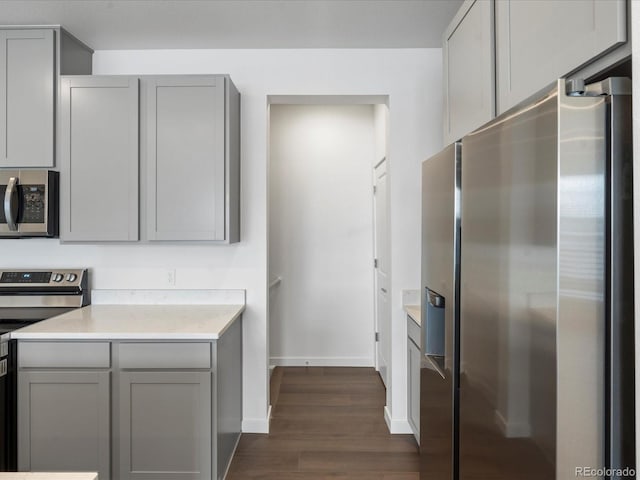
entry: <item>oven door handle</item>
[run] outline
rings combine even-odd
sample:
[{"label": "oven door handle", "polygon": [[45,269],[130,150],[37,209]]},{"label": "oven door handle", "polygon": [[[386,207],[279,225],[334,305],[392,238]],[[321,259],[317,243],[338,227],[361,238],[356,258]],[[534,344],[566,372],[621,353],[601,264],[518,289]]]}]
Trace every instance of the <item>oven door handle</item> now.
[{"label": "oven door handle", "polygon": [[4,212],[7,224],[10,231],[17,231],[18,229],[17,221],[19,204],[18,191],[18,177],[10,177],[10,178],[5,191],[4,202]]}]

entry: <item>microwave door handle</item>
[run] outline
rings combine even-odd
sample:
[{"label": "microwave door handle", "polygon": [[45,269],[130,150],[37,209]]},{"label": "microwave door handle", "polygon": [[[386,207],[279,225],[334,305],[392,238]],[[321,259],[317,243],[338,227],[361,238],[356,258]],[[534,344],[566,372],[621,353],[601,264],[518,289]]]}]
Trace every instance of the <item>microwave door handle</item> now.
[{"label": "microwave door handle", "polygon": [[10,178],[5,191],[4,202],[4,212],[8,227],[10,231],[17,231],[18,229],[17,221],[18,211],[18,177],[10,177]]}]

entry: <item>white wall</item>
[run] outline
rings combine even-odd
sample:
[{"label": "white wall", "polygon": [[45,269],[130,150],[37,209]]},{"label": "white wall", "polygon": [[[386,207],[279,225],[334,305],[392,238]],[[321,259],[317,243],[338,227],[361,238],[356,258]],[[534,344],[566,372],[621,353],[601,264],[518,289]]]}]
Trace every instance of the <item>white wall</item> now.
[{"label": "white wall", "polygon": [[[247,289],[247,307],[244,317],[244,379],[243,429],[258,432],[268,430],[268,390],[267,179],[267,95],[388,95],[390,111],[390,179],[393,277],[392,284],[392,420],[406,424],[406,327],[401,305],[401,290],[419,287],[420,201],[420,162],[441,148],[441,49],[287,50],[179,50],[97,51],[94,55],[94,74],[136,74],[229,73],[242,95],[242,243],[230,246],[171,245],[60,245],[57,240],[2,240],[2,263],[4,267],[85,266],[93,268],[94,286],[98,288],[168,288],[185,289],[202,288]],[[175,270],[175,285],[167,285],[167,270]]]},{"label": "white wall", "polygon": [[269,278],[282,277],[282,282],[272,290],[270,297],[270,365],[316,366],[373,366],[373,279],[372,158],[375,152],[373,105],[270,105],[269,203]]}]

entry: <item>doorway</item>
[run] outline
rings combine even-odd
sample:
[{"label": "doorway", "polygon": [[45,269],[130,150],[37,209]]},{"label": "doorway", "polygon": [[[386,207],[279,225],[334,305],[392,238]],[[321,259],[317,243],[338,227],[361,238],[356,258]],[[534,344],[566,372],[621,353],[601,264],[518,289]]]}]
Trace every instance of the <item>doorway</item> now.
[{"label": "doorway", "polygon": [[348,101],[354,97],[338,98],[307,97],[301,102],[299,97],[280,98],[269,106],[269,191],[268,252],[270,288],[269,295],[269,345],[271,366],[332,366],[365,367],[377,366],[375,313],[377,281],[373,270],[376,220],[373,200],[374,170],[379,143],[374,104],[379,102]]}]

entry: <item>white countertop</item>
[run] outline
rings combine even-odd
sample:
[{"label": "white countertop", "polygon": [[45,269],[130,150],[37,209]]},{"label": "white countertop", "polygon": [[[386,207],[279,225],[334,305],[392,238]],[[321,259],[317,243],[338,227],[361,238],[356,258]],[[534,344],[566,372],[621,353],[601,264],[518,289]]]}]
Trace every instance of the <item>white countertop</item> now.
[{"label": "white countertop", "polygon": [[39,340],[48,339],[116,339],[217,340],[231,324],[238,318],[245,309],[244,305],[91,305],[34,324],[11,333],[11,338],[22,340],[27,339]]},{"label": "white countertop", "polygon": [[405,311],[409,316],[413,320],[420,326],[421,326],[421,310],[420,305],[404,305],[404,309]]},{"label": "white countertop", "polygon": [[57,472],[53,473],[41,472],[0,472],[0,480],[98,480],[98,473],[78,472]]}]

